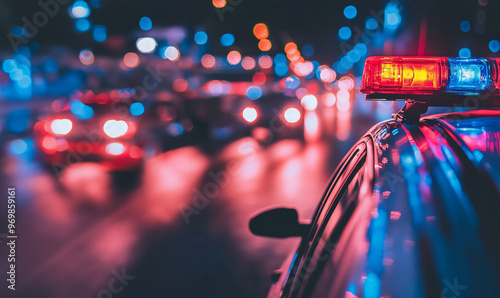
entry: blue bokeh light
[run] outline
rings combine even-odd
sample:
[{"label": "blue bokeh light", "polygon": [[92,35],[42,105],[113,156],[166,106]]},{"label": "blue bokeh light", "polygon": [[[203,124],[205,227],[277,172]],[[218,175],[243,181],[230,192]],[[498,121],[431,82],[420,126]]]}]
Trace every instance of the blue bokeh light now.
[{"label": "blue bokeh light", "polygon": [[258,99],[263,95],[262,90],[260,87],[256,86],[252,86],[247,89],[246,94],[248,98],[254,100]]},{"label": "blue bokeh light", "polygon": [[347,19],[351,19],[355,18],[357,14],[357,10],[355,6],[350,5],[346,7],[345,7],[344,11],[344,15]]},{"label": "blue bokeh light", "polygon": [[142,30],[147,31],[151,29],[152,29],[152,20],[148,17],[145,16],[141,18],[139,22],[139,25]]},{"label": "blue bokeh light", "polygon": [[75,30],[78,32],[85,32],[89,30],[90,28],[90,23],[88,19],[77,19],[75,22]]},{"label": "blue bokeh light", "polygon": [[227,34],[222,35],[220,39],[221,46],[222,45],[227,47],[233,45],[235,41],[235,39],[233,35],[229,33],[225,33]]},{"label": "blue bokeh light", "polygon": [[314,47],[312,45],[308,44],[307,44],[303,46],[302,51],[304,56],[309,57],[313,56],[314,54]]},{"label": "blue bokeh light", "polygon": [[130,113],[135,116],[138,116],[143,114],[145,110],[145,109],[143,104],[139,102],[136,102],[132,104],[131,105],[129,109],[130,109]]},{"label": "blue bokeh light", "polygon": [[21,139],[17,139],[13,141],[12,141],[10,145],[11,152],[16,155],[21,155],[25,153],[27,149],[27,145],[25,141]]},{"label": "blue bokeh light", "polygon": [[93,36],[94,40],[98,42],[104,42],[107,38],[107,30],[105,26],[101,25],[96,25],[95,27],[94,25]]},{"label": "blue bokeh light", "polygon": [[351,37],[352,33],[350,28],[345,26],[339,29],[338,35],[341,40],[347,40]]},{"label": "blue bokeh light", "polygon": [[366,55],[368,50],[367,46],[363,43],[358,43],[360,44],[356,44],[353,50],[357,52],[360,56],[364,56]]},{"label": "blue bokeh light", "polygon": [[30,118],[29,118],[31,114],[28,110],[14,110],[7,114],[5,121],[6,128],[9,133],[16,134],[21,134],[25,132],[30,124]]},{"label": "blue bokeh light", "polygon": [[208,39],[208,35],[203,31],[200,31],[196,32],[194,37],[195,43],[199,45],[203,45],[207,43]]},{"label": "blue bokeh light", "polygon": [[17,62],[13,59],[8,59],[4,61],[2,65],[2,68],[4,72],[9,73],[13,71],[13,70],[17,68]]},{"label": "blue bokeh light", "polygon": [[472,57],[471,56],[471,52],[469,48],[461,48],[459,51],[459,57],[466,58]]},{"label": "blue bokeh light", "polygon": [[298,88],[300,84],[300,79],[293,75],[288,77],[287,77],[285,81],[285,84],[287,88],[294,89]]},{"label": "blue bokeh light", "polygon": [[489,48],[491,52],[495,53],[499,51],[500,49],[500,42],[497,40],[491,40],[489,43]]},{"label": "blue bokeh light", "polygon": [[392,31],[396,30],[399,25],[401,22],[401,18],[397,4],[391,2],[385,6],[385,22],[384,26],[387,30]]},{"label": "blue bokeh light", "polygon": [[274,58],[274,62],[275,64],[280,63],[286,63],[287,61],[287,59],[285,55],[281,53],[277,53],[279,54],[276,54]]},{"label": "blue bokeh light", "polygon": [[460,24],[460,29],[464,32],[469,32],[471,28],[471,25],[469,21],[462,21]]},{"label": "blue bokeh light", "polygon": [[177,123],[173,123],[168,126],[167,126],[166,130],[169,135],[173,136],[177,136],[181,135],[184,131],[184,130],[183,126],[179,123],[175,122]]},{"label": "blue bokeh light", "polygon": [[94,114],[94,112],[92,108],[82,103],[81,101],[75,100],[70,105],[70,109],[73,114],[78,117],[82,119],[87,119],[91,118]]},{"label": "blue bokeh light", "polygon": [[14,26],[11,31],[14,36],[19,37],[24,36],[25,34],[25,29],[22,27],[18,26]]},{"label": "blue bokeh light", "polygon": [[75,18],[76,19],[83,18],[87,18],[90,14],[90,9],[88,5],[85,1],[76,1],[71,7],[69,10],[71,17]]},{"label": "blue bokeh light", "polygon": [[287,67],[286,63],[277,63],[276,65],[275,63],[275,68],[274,68],[276,75],[281,76],[285,76],[288,72],[288,65]]},{"label": "blue bokeh light", "polygon": [[371,17],[370,17],[366,19],[365,25],[366,29],[371,30],[376,30],[378,27],[378,22],[375,18]]}]

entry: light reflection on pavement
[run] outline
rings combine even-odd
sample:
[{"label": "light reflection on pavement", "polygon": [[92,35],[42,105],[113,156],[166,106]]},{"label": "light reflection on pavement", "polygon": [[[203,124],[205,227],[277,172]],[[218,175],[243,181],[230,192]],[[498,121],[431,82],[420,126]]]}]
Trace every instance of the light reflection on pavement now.
[{"label": "light reflection on pavement", "polygon": [[[277,240],[252,236],[248,230],[248,220],[257,211],[275,206],[288,206],[297,208],[302,219],[310,218],[333,170],[342,156],[367,127],[361,124],[360,134],[353,133],[354,139],[343,142],[323,141],[318,138],[306,138],[306,142],[295,140],[280,140],[264,146],[248,136],[223,147],[215,156],[209,156],[195,147],[186,147],[164,153],[147,161],[142,172],[136,175],[120,175],[107,172],[105,168],[95,163],[81,163],[68,168],[58,176],[34,163],[30,165],[8,158],[4,162],[4,174],[15,178],[8,182],[19,188],[25,204],[18,207],[20,243],[18,247],[19,259],[18,288],[17,297],[104,297],[118,271],[134,277],[124,285],[114,284],[121,289],[112,297],[263,297],[270,285],[270,275],[299,243],[297,239]],[[325,135],[338,134],[338,130],[329,125],[322,128]]]}]

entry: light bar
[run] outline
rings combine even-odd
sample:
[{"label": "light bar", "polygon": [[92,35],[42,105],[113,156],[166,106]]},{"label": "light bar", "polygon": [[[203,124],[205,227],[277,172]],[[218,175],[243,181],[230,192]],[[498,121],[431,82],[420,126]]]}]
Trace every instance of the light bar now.
[{"label": "light bar", "polygon": [[[409,95],[439,95],[444,96],[451,95],[456,97],[460,95],[474,95],[483,93],[492,85],[496,87],[493,93],[499,93],[500,87],[500,81],[498,77],[500,66],[500,59],[480,58],[456,58],[434,57],[368,57],[365,63],[360,92],[368,94],[367,99],[382,97],[379,99],[406,99],[414,97]],[[388,98],[381,98],[386,94]]]}]

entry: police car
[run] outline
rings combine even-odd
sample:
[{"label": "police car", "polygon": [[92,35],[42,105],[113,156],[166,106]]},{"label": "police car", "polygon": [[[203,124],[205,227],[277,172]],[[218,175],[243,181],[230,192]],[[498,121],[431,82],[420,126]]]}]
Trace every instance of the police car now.
[{"label": "police car", "polygon": [[[301,237],[302,241],[298,248],[272,276],[273,285],[267,297],[498,297],[500,292],[500,112],[492,108],[500,106],[499,60],[483,58],[393,57],[370,57],[366,60],[360,92],[367,93],[367,100],[406,100],[405,107],[390,120],[375,125],[349,152],[337,168],[310,223],[300,221],[296,209],[278,208],[263,212],[251,219],[250,230],[256,235],[272,237]],[[428,106],[441,106],[490,107],[490,109],[419,117],[426,112]]]}]

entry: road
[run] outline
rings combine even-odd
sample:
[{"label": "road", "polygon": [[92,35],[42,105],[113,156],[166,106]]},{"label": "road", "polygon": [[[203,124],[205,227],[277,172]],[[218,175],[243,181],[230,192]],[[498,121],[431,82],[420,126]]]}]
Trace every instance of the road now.
[{"label": "road", "polygon": [[[57,174],[35,160],[24,160],[5,153],[2,157],[2,187],[15,186],[17,191],[17,225],[16,292],[5,297],[264,297],[270,285],[270,275],[299,243],[297,239],[278,240],[253,236],[248,230],[248,220],[256,211],[274,206],[292,206],[297,208],[302,219],[310,219],[329,178],[341,158],[354,143],[375,121],[361,118],[353,121],[350,113],[340,112],[331,107],[316,115],[320,124],[312,129],[306,127],[304,140],[293,139],[277,140],[269,144],[263,144],[250,137],[242,138],[220,148],[214,153],[206,153],[196,146],[184,147],[163,153],[148,159],[139,173],[111,173],[98,163],[84,163],[76,164]],[[7,247],[2,245],[0,252],[2,268],[6,268]],[[0,211],[6,215],[6,204],[2,204]],[[7,287],[4,277],[2,290]]]}]

